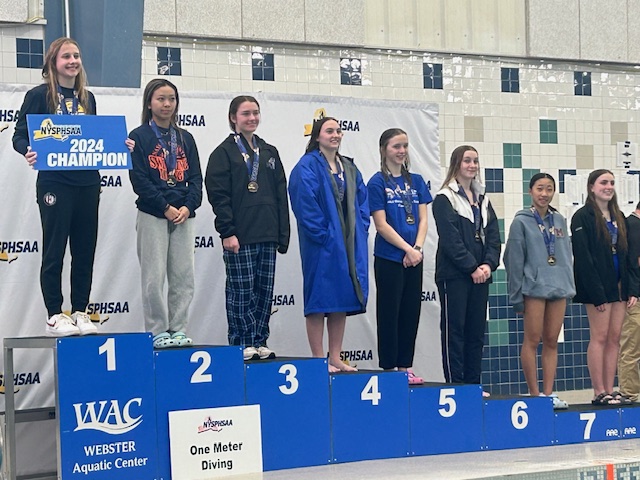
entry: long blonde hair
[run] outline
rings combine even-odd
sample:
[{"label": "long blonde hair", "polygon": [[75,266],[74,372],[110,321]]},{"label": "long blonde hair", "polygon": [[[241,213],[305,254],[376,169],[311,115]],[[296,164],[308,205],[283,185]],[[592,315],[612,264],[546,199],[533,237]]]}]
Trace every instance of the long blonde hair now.
[{"label": "long blonde hair", "polygon": [[[58,92],[59,83],[58,80],[58,73],[56,67],[57,57],[62,46],[68,43],[76,46],[80,52],[79,44],[73,39],[66,37],[60,37],[52,42],[47,51],[42,69],[42,76],[48,87],[47,99],[49,108],[52,113],[55,113],[59,106],[60,102]],[[95,113],[90,111],[91,106],[89,100],[89,94],[86,88],[87,84],[87,80],[86,73],[82,65],[75,79],[74,91],[77,92],[79,102],[86,114]]]}]

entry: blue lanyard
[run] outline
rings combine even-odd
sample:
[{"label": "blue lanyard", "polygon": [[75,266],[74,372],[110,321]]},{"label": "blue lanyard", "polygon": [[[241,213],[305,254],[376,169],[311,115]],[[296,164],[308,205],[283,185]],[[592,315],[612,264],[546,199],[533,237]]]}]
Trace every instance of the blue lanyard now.
[{"label": "blue lanyard", "polygon": [[177,164],[177,135],[174,127],[170,126],[169,130],[170,134],[170,145],[167,145],[159,128],[153,119],[149,123],[164,151],[165,156],[164,160],[168,171],[170,173],[174,172]]},{"label": "blue lanyard", "polygon": [[339,202],[342,203],[344,199],[345,190],[346,186],[344,176],[344,172],[341,166],[338,156],[337,155],[335,160],[337,173],[333,174],[328,160],[320,150],[320,155],[325,159],[330,176],[334,179],[337,189]]},{"label": "blue lanyard", "polygon": [[542,234],[549,257],[549,263],[555,263],[555,238],[554,218],[553,213],[550,209],[548,212],[549,222],[549,228],[546,227],[538,211],[533,207],[531,207],[531,211],[538,224],[540,230]]},{"label": "blue lanyard", "polygon": [[406,215],[411,215],[413,211],[413,196],[410,184],[404,180],[404,190],[399,184],[393,176],[389,175],[390,182],[394,188],[394,192],[398,194],[401,198]]},{"label": "blue lanyard", "polygon": [[235,134],[234,139],[247,165],[248,173],[250,176],[250,182],[256,182],[258,176],[259,166],[259,150],[257,140],[254,134],[252,139],[254,154],[252,159],[242,141],[240,134]]},{"label": "blue lanyard", "polygon": [[617,248],[618,230],[617,223],[614,219],[614,221],[607,221],[607,227],[609,231],[611,239],[611,243],[612,253],[615,254],[617,253]]},{"label": "blue lanyard", "polygon": [[58,86],[59,104],[62,114],[71,115],[78,115],[78,99],[77,92],[73,90],[72,109],[70,113],[66,104],[65,97],[60,86]]}]

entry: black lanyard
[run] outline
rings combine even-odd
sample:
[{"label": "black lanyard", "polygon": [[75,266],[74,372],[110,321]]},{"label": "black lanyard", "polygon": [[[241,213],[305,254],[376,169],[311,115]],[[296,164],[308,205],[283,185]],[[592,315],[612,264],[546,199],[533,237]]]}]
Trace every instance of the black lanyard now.
[{"label": "black lanyard", "polygon": [[65,97],[60,86],[58,86],[59,104],[62,114],[71,115],[78,115],[78,105],[79,103],[77,93],[75,90],[73,92],[72,109],[70,113],[66,104]]},{"label": "black lanyard", "polygon": [[478,199],[476,195],[475,191],[472,190],[473,199],[473,203],[469,199],[466,194],[463,187],[459,184],[459,194],[468,201],[471,207],[473,214],[474,218],[475,234],[475,239],[480,241],[481,218],[479,206],[473,204],[478,203]]}]

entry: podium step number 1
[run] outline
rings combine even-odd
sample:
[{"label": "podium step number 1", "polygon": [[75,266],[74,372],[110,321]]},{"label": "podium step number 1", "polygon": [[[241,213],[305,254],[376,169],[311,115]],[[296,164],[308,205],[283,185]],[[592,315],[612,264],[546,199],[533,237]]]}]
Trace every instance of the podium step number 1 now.
[{"label": "podium step number 1", "polygon": [[156,478],[156,436],[154,375],[151,334],[145,333],[133,333],[109,336],[58,338],[56,353],[60,432],[60,473],[65,480],[86,478],[112,480]]}]

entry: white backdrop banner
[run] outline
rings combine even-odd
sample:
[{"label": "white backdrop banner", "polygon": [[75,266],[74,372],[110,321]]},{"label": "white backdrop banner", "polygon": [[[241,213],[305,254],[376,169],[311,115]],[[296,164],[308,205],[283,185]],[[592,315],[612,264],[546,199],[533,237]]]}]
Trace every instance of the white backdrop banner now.
[{"label": "white backdrop banner", "polygon": [[[345,134],[340,152],[354,158],[366,182],[379,168],[378,138],[385,129],[398,126],[408,132],[413,171],[421,174],[430,185],[433,195],[441,183],[438,131],[438,105],[430,104],[313,96],[255,94],[261,105],[262,119],[257,134],[279,149],[287,176],[304,151],[313,120],[322,113],[340,119]],[[2,156],[0,187],[3,207],[0,220],[0,337],[42,336],[44,332],[46,313],[39,286],[39,270],[42,250],[40,221],[35,194],[36,172],[28,168],[23,158],[13,150],[11,143],[16,117],[28,86],[0,85],[0,149]],[[141,331],[143,327],[138,264],[135,248],[135,197],[126,171],[103,171],[98,243],[89,311],[95,320],[99,320],[101,332]],[[195,246],[196,266],[196,286],[188,332],[197,344],[227,345],[227,327],[224,296],[225,274],[220,240],[213,226],[213,213],[205,192],[202,206],[197,210]],[[303,314],[302,278],[295,218],[291,213],[291,243],[287,255],[278,255],[269,345],[281,356],[310,356]],[[439,324],[439,307],[434,277],[436,242],[435,224],[431,218],[426,242],[422,312],[414,365],[418,373],[430,381],[442,381]],[[194,135],[199,151],[204,174],[210,153],[229,133],[227,118],[228,104],[235,94],[186,92],[181,95],[180,124]],[[19,391],[16,400],[19,408],[32,408],[53,404],[53,364],[50,351],[16,351],[15,366]],[[370,266],[370,295],[366,314],[348,318],[343,350],[343,359],[360,368],[377,368],[375,305],[376,292],[373,277],[373,243],[375,231],[372,223],[369,234]],[[142,106],[142,90],[93,88],[99,115],[126,115],[128,131],[139,125]],[[65,302],[64,308],[69,309],[69,258],[63,271]],[[4,410],[4,400],[0,395],[0,410]]]}]

